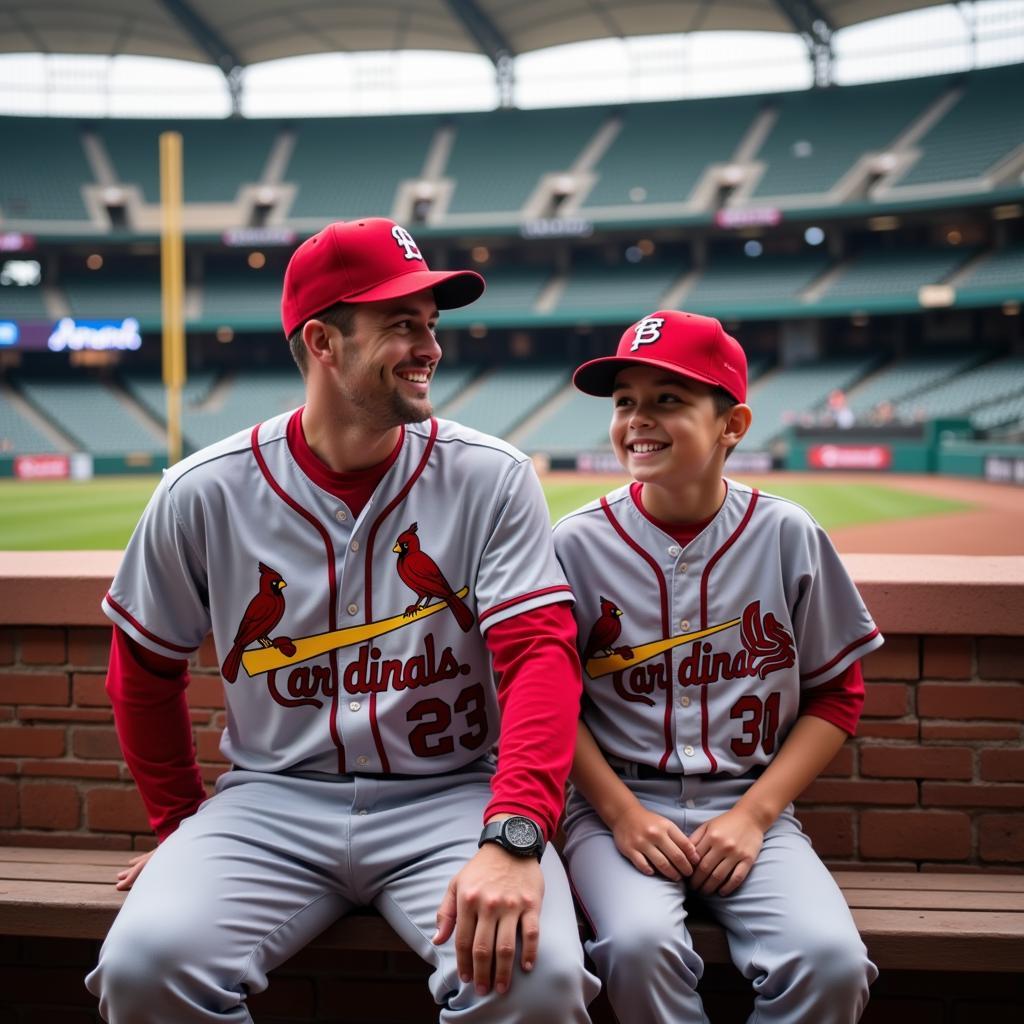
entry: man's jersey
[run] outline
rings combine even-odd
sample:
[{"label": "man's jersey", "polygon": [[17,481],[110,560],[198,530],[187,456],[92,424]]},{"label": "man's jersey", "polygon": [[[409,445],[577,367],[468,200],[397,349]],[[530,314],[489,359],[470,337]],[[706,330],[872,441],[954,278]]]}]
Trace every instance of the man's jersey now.
[{"label": "man's jersey", "polygon": [[626,486],[563,518],[554,529],[555,551],[573,590],[584,681],[584,721],[605,753],[670,772],[742,774],[769,762],[799,715],[801,693],[834,678],[884,642],[826,534],[802,507],[729,480],[724,504],[708,525],[683,549],[637,507]]},{"label": "man's jersey", "polygon": [[234,765],[253,770],[434,774],[460,768],[491,750],[499,735],[498,701],[484,633],[492,624],[534,608],[572,598],[552,552],[547,506],[530,459],[500,440],[436,418],[404,428],[400,451],[359,516],[301,471],[286,440],[290,412],[205,449],[168,470],[143,515],[103,605],[105,613],[140,644],[166,657],[185,657],[212,631],[225,683],[227,722],[220,749]]}]

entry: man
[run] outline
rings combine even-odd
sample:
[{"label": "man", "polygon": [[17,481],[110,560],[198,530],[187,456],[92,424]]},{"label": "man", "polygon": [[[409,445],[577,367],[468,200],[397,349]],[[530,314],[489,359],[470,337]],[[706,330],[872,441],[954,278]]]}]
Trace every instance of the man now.
[{"label": "man", "polygon": [[[485,286],[475,272],[431,272],[409,232],[390,221],[375,218],[330,225],[298,248],[285,271],[283,327],[306,384],[306,404],[199,452],[168,471],[141,519],[103,607],[115,625],[108,685],[121,742],[161,844],[120,874],[119,887],[132,889],[87,982],[110,1023],[248,1021],[245,994],[265,988],[266,974],[357,904],[372,904],[434,969],[429,983],[444,1022],[583,1022],[597,981],[584,969],[568,887],[558,857],[544,847],[556,824],[573,750],[580,686],[568,587],[553,557],[543,496],[529,459],[497,439],[431,417],[428,385],[442,354],[434,334],[439,310],[474,302]],[[225,685],[227,720],[221,749],[233,765],[207,802],[196,767],[184,694],[187,656],[212,628]]]}]

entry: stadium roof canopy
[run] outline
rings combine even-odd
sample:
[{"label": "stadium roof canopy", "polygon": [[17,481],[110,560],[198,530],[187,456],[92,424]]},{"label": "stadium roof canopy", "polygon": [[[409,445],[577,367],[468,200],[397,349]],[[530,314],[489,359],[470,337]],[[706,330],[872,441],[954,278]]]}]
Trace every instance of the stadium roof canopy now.
[{"label": "stadium roof canopy", "polygon": [[35,0],[0,0],[0,52],[152,56],[215,64],[228,78],[237,97],[241,68],[262,61],[317,53],[404,50],[442,50],[485,54],[500,71],[515,55],[551,46],[593,39],[719,30],[735,30],[797,33],[805,38],[821,82],[823,66],[829,64],[831,34],[840,29],[880,17],[936,5],[942,0],[516,0],[273,0]]}]

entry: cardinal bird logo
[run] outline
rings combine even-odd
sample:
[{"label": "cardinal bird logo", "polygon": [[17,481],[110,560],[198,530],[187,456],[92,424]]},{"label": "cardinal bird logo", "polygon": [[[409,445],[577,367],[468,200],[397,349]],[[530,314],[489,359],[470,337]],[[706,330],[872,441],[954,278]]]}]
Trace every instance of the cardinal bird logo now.
[{"label": "cardinal bird logo", "polygon": [[289,637],[281,636],[271,639],[269,635],[281,619],[285,610],[285,599],[281,592],[286,584],[280,573],[260,561],[258,565],[260,575],[259,590],[249,603],[238,627],[232,649],[224,660],[221,670],[223,677],[232,683],[236,680],[243,652],[252,642],[258,642],[264,648],[275,647],[288,656],[295,654],[295,646]]},{"label": "cardinal bird logo", "polygon": [[392,550],[398,555],[397,570],[401,580],[417,595],[417,600],[405,609],[405,615],[410,616],[428,605],[432,597],[446,601],[460,628],[467,633],[475,623],[474,615],[450,585],[433,559],[421,549],[418,533],[418,524],[414,522],[411,526],[399,535]]},{"label": "cardinal bird logo", "polygon": [[602,596],[599,600],[601,613],[591,629],[582,656],[582,661],[584,665],[592,658],[601,653],[607,656],[618,654],[627,659],[633,658],[633,649],[627,646],[613,647],[621,633],[621,618],[623,613],[613,602]]}]

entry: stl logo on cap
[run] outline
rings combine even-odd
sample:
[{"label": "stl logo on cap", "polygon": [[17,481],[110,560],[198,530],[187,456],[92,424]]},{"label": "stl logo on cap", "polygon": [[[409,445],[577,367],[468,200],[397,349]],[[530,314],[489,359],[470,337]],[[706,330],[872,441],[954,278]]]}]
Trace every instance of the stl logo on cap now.
[{"label": "stl logo on cap", "polygon": [[646,317],[635,325],[635,335],[631,347],[631,351],[637,351],[640,345],[653,343],[661,338],[661,330],[665,322],[664,318]]},{"label": "stl logo on cap", "polygon": [[423,261],[423,257],[419,249],[417,244],[409,232],[403,227],[396,225],[392,229],[391,233],[398,245],[405,250],[405,259],[410,260],[418,260]]}]

